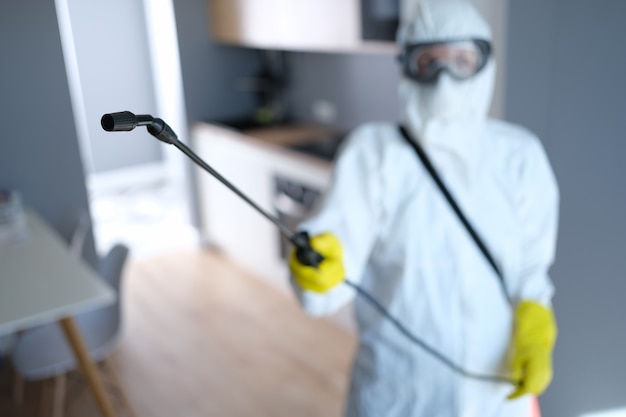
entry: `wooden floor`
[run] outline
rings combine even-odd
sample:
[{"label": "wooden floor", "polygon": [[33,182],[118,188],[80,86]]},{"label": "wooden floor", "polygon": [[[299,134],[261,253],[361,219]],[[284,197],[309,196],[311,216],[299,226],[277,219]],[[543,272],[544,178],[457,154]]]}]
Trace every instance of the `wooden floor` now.
[{"label": "wooden floor", "polygon": [[[199,416],[240,417],[286,417],[341,416],[350,361],[357,342],[351,334],[326,320],[309,318],[300,310],[293,298],[237,268],[217,254],[199,250],[189,250],[130,262],[125,274],[124,313],[126,321],[123,336],[112,360],[139,417],[192,417]],[[11,405],[6,374],[0,381],[0,416],[36,416],[39,384],[28,384],[26,405],[17,409]],[[75,387],[69,396],[68,417],[99,417],[90,395],[75,376]]]}]

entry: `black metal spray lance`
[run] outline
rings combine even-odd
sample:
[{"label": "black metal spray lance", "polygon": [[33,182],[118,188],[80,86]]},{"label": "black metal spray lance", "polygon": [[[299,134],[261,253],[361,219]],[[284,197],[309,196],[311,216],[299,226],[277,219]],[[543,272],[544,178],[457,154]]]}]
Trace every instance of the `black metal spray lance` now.
[{"label": "black metal spray lance", "polygon": [[[296,256],[302,264],[317,268],[325,258],[311,247],[308,233],[304,231],[298,232],[293,232],[276,218],[263,209],[198,156],[188,147],[180,141],[175,133],[162,119],[153,117],[149,115],[136,115],[128,111],[104,114],[101,119],[101,126],[106,131],[130,131],[139,126],[146,126],[149,133],[160,141],[175,146],[193,161],[223,184],[269,221],[276,225],[279,230],[296,248]],[[518,386],[521,382],[505,376],[493,375],[484,375],[471,372],[458,365],[416,336],[403,324],[389,313],[387,309],[374,297],[368,292],[352,281],[344,279],[344,283],[355,290],[362,297],[375,309],[392,323],[403,334],[410,340],[455,372],[468,378],[491,382],[509,383]]]}]

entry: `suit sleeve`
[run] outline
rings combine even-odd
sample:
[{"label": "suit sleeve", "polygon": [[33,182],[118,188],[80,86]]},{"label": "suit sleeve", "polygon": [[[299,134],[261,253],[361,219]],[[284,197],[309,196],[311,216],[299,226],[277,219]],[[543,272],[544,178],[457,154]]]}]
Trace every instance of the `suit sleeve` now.
[{"label": "suit sleeve", "polygon": [[[381,161],[380,155],[382,151],[378,149],[375,130],[365,127],[357,130],[348,138],[347,142],[335,164],[330,187],[321,204],[314,215],[299,226],[299,230],[306,230],[310,236],[325,232],[330,232],[336,235],[341,242],[344,252],[344,262],[347,278],[354,282],[359,283],[366,268],[369,257],[376,240],[382,215]],[[345,285],[340,285],[324,294],[319,294],[301,290],[292,279],[292,286],[305,311],[314,316],[331,314],[352,300],[355,292]]]},{"label": "suit sleeve", "polygon": [[517,200],[519,215],[523,226],[522,262],[517,282],[516,295],[517,301],[526,300],[534,301],[546,305],[550,304],[554,292],[554,288],[547,272],[554,261],[558,227],[559,193],[557,183],[546,154],[539,140],[535,138],[529,145],[526,150],[520,174],[521,185]]}]

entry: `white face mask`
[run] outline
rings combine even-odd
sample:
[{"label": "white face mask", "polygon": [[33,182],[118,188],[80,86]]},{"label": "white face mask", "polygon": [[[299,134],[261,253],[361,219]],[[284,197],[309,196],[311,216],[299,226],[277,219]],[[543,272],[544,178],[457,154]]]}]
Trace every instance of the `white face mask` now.
[{"label": "white face mask", "polygon": [[464,120],[469,120],[473,113],[471,103],[471,84],[465,82],[452,79],[449,75],[443,74],[440,78],[437,83],[431,86],[421,86],[420,91],[419,110],[425,120],[437,119],[445,123],[452,123]]},{"label": "white face mask", "polygon": [[409,79],[402,79],[399,88],[402,109],[404,113],[403,122],[416,139],[428,149],[439,155],[431,154],[435,159],[443,156],[454,164],[458,173],[467,181],[472,181],[473,172],[479,164],[480,151],[483,144],[483,132],[491,96],[493,74],[495,65],[491,63],[472,80],[457,81],[444,74],[440,78],[437,84],[426,86],[421,85]]},{"label": "white face mask", "polygon": [[446,74],[442,74],[437,83],[430,85],[419,84],[412,80],[405,78],[401,80],[399,90],[403,119],[410,129],[420,140],[433,145],[439,144],[443,147],[456,147],[455,142],[465,141],[464,137],[432,137],[427,133],[433,130],[429,126],[434,124],[440,126],[437,130],[440,134],[445,133],[444,127],[458,132],[466,130],[468,136],[480,129],[486,120],[492,94],[495,71],[495,64],[491,61],[480,73],[468,80],[456,80]]}]

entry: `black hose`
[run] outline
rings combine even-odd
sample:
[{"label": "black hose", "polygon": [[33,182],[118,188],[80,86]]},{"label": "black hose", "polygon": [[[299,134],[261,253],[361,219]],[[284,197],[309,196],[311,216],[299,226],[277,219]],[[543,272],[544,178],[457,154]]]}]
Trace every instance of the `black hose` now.
[{"label": "black hose", "polygon": [[355,283],[347,279],[343,282],[353,289],[376,310],[389,321],[404,335],[411,341],[455,372],[465,377],[478,380],[491,382],[508,383],[517,386],[522,382],[508,377],[496,375],[484,375],[471,372],[461,367],[429,345],[411,332],[409,329],[393,316],[389,312],[374,296]]}]

